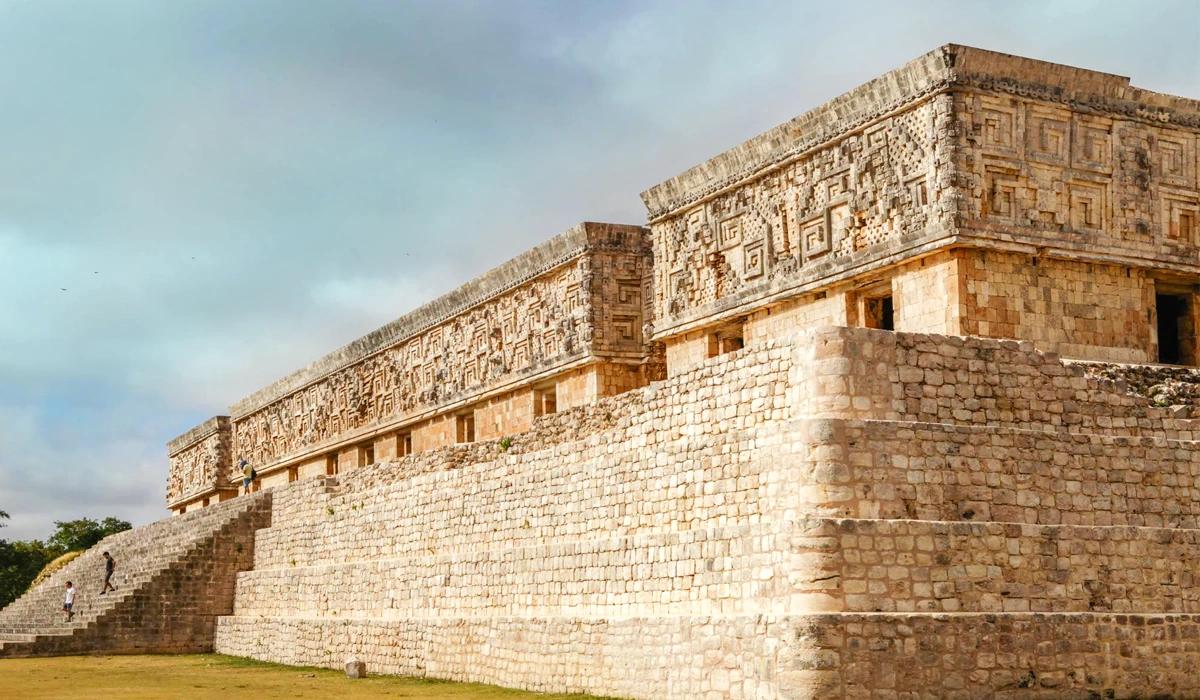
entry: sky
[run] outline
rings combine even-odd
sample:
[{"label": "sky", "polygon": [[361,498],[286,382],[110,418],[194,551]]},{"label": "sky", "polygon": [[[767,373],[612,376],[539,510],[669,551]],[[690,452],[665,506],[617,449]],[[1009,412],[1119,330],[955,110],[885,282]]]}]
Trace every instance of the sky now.
[{"label": "sky", "polygon": [[0,0],[0,508],[13,516],[0,535],[11,539],[45,538],[56,520],[116,516],[141,525],[166,516],[167,441],[275,380],[581,221],[645,222],[639,192],[947,42],[954,42],[1129,76],[1137,87],[1200,98],[1200,0],[1147,2],[862,0],[835,3],[696,0],[663,1],[175,0]]}]

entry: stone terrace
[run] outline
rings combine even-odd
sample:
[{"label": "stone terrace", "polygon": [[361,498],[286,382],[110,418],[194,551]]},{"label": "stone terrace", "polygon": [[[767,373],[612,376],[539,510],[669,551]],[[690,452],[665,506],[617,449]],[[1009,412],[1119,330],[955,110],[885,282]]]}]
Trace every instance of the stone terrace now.
[{"label": "stone terrace", "polygon": [[1200,590],[1193,574],[1200,559],[1195,424],[1021,343],[829,327],[721,356],[663,383],[538,421],[506,451],[496,441],[420,454],[327,480],[303,481],[275,491],[273,526],[259,533],[254,570],[239,575],[234,614],[218,621],[216,650],[286,663],[335,666],[354,653],[380,672],[489,682],[547,691],[588,692],[638,698],[1094,697],[1128,698],[1154,690],[1185,698],[1200,692]]}]

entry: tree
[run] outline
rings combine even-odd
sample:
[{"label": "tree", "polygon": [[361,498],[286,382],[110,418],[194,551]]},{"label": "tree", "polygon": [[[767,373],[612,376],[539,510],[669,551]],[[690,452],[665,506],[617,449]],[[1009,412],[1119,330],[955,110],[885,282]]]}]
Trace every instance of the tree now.
[{"label": "tree", "polygon": [[[4,607],[25,593],[30,584],[48,563],[69,551],[80,551],[90,548],[109,535],[131,529],[131,523],[109,516],[102,521],[86,518],[70,521],[55,521],[56,531],[48,540],[11,541],[0,539],[0,608]],[[9,515],[0,509],[0,521],[9,519]]]},{"label": "tree", "polygon": [[4,607],[26,592],[30,583],[45,566],[59,554],[47,549],[43,542],[36,540],[10,542],[0,538],[0,608]]},{"label": "tree", "polygon": [[128,530],[132,528],[131,523],[111,517],[107,517],[101,522],[88,518],[84,518],[71,521],[55,521],[56,531],[46,542],[49,547],[56,550],[61,554],[72,551],[79,551],[88,549],[109,535]]}]

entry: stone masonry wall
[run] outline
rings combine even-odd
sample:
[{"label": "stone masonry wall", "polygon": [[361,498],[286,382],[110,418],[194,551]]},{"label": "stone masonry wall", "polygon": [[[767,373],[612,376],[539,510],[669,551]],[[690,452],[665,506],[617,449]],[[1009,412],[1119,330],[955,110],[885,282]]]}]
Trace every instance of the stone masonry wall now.
[{"label": "stone masonry wall", "polygon": [[1020,524],[1170,528],[1200,528],[1200,456],[1189,441],[1011,429],[984,426],[931,423],[827,419],[804,421],[794,428],[805,438],[790,466],[785,480],[801,485],[788,511],[842,518],[913,519],[927,521],[991,521]]},{"label": "stone masonry wall", "polygon": [[1039,258],[1026,255],[988,251],[965,251],[961,256],[961,274],[965,282],[963,300],[966,310],[963,334],[1012,338],[1033,341],[1037,349],[1075,358],[1124,362],[1157,362],[1157,342],[1154,329],[1155,287],[1145,271],[1122,266]]},{"label": "stone masonry wall", "polygon": [[815,331],[801,361],[795,362],[792,380],[793,400],[800,414],[820,417],[983,425],[1040,431],[1093,432],[1113,436],[1160,437],[1190,441],[1200,437],[1200,421],[1179,417],[1170,409],[1151,405],[1149,399],[1128,395],[1111,382],[1087,376],[1082,366],[1064,364],[1056,355],[1038,353],[1030,341],[998,341],[982,338],[891,333],[851,328],[828,328]]},{"label": "stone masonry wall", "polygon": [[258,536],[254,570],[239,576],[235,612],[218,622],[216,650],[286,663],[334,666],[356,653],[378,672],[492,682],[540,690],[661,699],[759,698],[764,699],[941,697],[1126,698],[1158,692],[1181,698],[1200,694],[1200,609],[1197,462],[1189,423],[1020,343],[838,328],[819,330],[710,359],[669,381],[539,420],[505,450],[497,441],[423,453],[326,480],[302,481],[274,491],[274,524]]}]

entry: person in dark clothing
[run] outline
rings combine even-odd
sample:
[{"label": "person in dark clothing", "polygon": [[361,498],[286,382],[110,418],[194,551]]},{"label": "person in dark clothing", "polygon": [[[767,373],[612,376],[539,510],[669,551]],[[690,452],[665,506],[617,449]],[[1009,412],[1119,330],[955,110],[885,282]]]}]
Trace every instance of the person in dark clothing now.
[{"label": "person in dark clothing", "polygon": [[115,560],[110,555],[108,551],[103,552],[103,556],[106,561],[105,568],[105,572],[104,585],[100,594],[103,595],[110,590],[116,591],[116,587],[112,585],[111,580],[115,567]]}]

